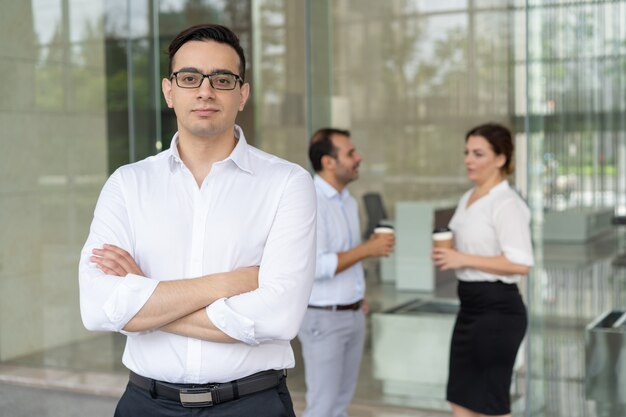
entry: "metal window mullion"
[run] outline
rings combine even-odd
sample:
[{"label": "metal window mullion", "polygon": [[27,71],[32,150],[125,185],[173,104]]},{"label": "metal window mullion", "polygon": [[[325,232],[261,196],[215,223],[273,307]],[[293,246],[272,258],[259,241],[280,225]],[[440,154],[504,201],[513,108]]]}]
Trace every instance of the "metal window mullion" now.
[{"label": "metal window mullion", "polygon": [[127,70],[127,94],[128,100],[127,107],[128,111],[129,147],[129,162],[135,162],[137,157],[136,154],[135,120],[134,87],[133,79],[134,75],[132,48],[132,32],[131,21],[132,15],[131,0],[127,0],[126,4],[127,12],[127,31],[126,48]]},{"label": "metal window mullion", "polygon": [[159,93],[161,88],[160,78],[160,31],[159,20],[160,0],[153,0],[151,3],[152,19],[151,23],[153,28],[152,31],[152,35],[153,49],[152,47],[153,72],[154,82],[153,87],[155,92],[153,96],[154,98],[155,136],[154,148],[157,153],[162,149],[162,129],[161,106],[161,97]]}]

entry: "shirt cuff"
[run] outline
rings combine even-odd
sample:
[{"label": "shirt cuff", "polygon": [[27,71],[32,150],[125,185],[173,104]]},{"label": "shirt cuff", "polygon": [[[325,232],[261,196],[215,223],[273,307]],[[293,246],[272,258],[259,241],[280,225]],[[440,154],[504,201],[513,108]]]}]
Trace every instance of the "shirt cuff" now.
[{"label": "shirt cuff", "polygon": [[337,269],[338,265],[338,254],[334,253],[327,253],[322,256],[318,256],[316,266],[316,270],[315,279],[332,279],[336,274]]},{"label": "shirt cuff", "polygon": [[510,262],[527,266],[533,266],[534,263],[532,255],[530,255],[522,251],[515,249],[504,249],[504,255]]},{"label": "shirt cuff", "polygon": [[129,274],[122,278],[118,278],[119,282],[103,306],[103,310],[115,330],[128,335],[139,334],[139,332],[125,332],[121,329],[135,316],[148,300],[158,285],[159,281],[132,274]]},{"label": "shirt cuff", "polygon": [[254,321],[232,310],[227,304],[227,298],[222,298],[215,301],[205,308],[208,317],[217,328],[232,338],[253,346],[260,343],[255,337]]}]

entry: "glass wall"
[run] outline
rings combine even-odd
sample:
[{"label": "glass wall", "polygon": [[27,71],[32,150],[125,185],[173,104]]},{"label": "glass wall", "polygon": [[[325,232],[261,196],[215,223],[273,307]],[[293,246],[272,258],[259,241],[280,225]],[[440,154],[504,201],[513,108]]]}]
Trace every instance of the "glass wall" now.
[{"label": "glass wall", "polygon": [[[595,386],[585,391],[585,382],[593,371],[585,362],[590,356],[586,326],[606,311],[626,308],[626,282],[621,266],[615,262],[623,248],[622,230],[615,232],[611,220],[614,214],[621,215],[625,212],[624,202],[626,111],[625,87],[626,1],[549,1],[528,1],[525,10],[527,47],[525,57],[516,57],[516,66],[526,68],[527,84],[525,111],[516,113],[526,124],[530,193],[538,260],[530,281],[531,323],[530,329],[531,363],[527,382],[530,389],[529,413],[533,415],[608,416],[624,415],[610,401],[609,391]],[[570,233],[579,228],[580,234]]]},{"label": "glass wall", "polygon": [[42,352],[92,337],[83,327],[78,312],[78,289],[76,283],[77,260],[99,191],[108,173],[105,49],[103,23],[103,2],[59,0],[36,0],[5,3],[0,18],[0,67],[4,75],[0,88],[0,123],[2,127],[0,162],[0,362]]},{"label": "glass wall", "polygon": [[[552,214],[588,210],[626,215],[626,1],[470,0],[144,0],[35,0],[6,3],[0,18],[0,66],[6,82],[0,83],[0,117],[2,128],[0,162],[0,362],[94,370],[121,370],[122,336],[85,332],[79,318],[76,266],[99,192],[108,175],[122,164],[138,160],[168,147],[176,127],[174,115],[161,98],[160,83],[167,70],[167,47],[174,34],[192,24],[211,21],[228,25],[239,34],[248,59],[247,79],[252,85],[252,98],[239,120],[251,144],[307,167],[307,140],[313,130],[326,125],[350,129],[363,158],[360,180],[350,187],[357,200],[366,192],[379,191],[392,218],[398,201],[455,200],[469,187],[463,164],[463,133],[476,124],[493,121],[511,126],[517,133],[516,186],[526,195],[532,211],[537,264],[530,278],[527,299],[532,318],[526,356],[516,379],[517,415],[550,416],[566,409],[569,416],[594,416],[580,384],[584,378],[584,325],[605,309],[626,305],[626,276],[612,265],[616,247],[612,242],[591,253],[584,245],[554,243],[545,237]],[[100,355],[78,363],[76,352],[99,349]]]},{"label": "glass wall", "polygon": [[528,102],[529,134],[543,142],[543,175],[544,207],[549,210],[561,210],[572,207],[616,207],[618,212],[624,212],[624,172],[618,175],[618,169],[624,169],[624,136],[626,129],[624,114],[626,99],[623,93],[626,86],[624,61],[626,49],[625,5],[622,1],[578,2],[558,2],[546,5],[538,1],[530,1],[528,9]]},{"label": "glass wall", "polygon": [[[462,161],[464,133],[473,126],[490,120],[512,125],[514,76],[511,66],[513,23],[507,2],[479,2],[455,1],[439,2],[396,0],[388,2],[353,0],[328,1],[331,10],[328,14],[331,37],[328,44],[320,47],[330,51],[330,85],[331,123],[352,130],[355,142],[364,157],[361,167],[361,179],[350,189],[358,196],[367,191],[379,191],[392,213],[395,201],[451,198],[456,199],[468,186]],[[313,39],[317,30],[321,25],[312,25]],[[319,46],[312,44],[313,52]]]}]

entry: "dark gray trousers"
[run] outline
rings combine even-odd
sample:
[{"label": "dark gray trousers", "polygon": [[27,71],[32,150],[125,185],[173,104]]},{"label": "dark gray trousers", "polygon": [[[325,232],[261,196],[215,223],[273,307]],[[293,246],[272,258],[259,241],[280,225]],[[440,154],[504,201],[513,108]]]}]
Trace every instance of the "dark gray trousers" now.
[{"label": "dark gray trousers", "polygon": [[114,417],[242,417],[246,416],[263,417],[295,417],[292,401],[286,383],[286,378],[282,378],[281,382],[275,388],[242,397],[236,400],[208,407],[196,408],[185,408],[179,402],[159,397],[152,398],[149,392],[129,383],[117,406]]}]

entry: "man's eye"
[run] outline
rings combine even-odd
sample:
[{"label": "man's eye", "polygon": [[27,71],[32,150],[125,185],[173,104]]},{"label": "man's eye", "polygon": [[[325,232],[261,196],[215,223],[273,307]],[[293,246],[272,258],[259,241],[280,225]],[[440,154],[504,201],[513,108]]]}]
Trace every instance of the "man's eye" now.
[{"label": "man's eye", "polygon": [[223,77],[218,77],[213,81],[221,84],[226,85],[230,84],[230,79],[227,77],[221,76]]},{"label": "man's eye", "polygon": [[180,73],[178,76],[178,80],[183,83],[188,84],[190,84],[197,83],[201,76],[202,75],[191,73]]}]

